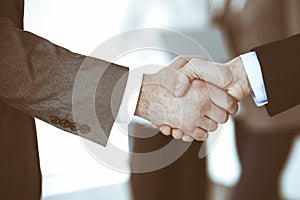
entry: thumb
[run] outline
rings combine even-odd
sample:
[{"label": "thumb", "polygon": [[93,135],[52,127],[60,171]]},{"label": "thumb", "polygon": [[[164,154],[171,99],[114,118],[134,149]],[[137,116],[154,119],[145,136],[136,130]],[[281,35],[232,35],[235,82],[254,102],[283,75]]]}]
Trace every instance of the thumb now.
[{"label": "thumb", "polygon": [[201,59],[191,59],[182,69],[178,71],[183,74],[191,81],[195,79],[203,80],[204,81],[223,89],[227,89],[232,83],[232,75],[229,68],[225,65],[223,64],[205,60]]},{"label": "thumb", "polygon": [[175,96],[180,97],[182,96],[188,91],[189,87],[190,79],[184,74],[179,71],[176,72],[175,83],[175,88],[174,92]]},{"label": "thumb", "polygon": [[194,58],[188,61],[183,67],[176,72],[175,84],[175,88],[174,93],[177,97],[180,97],[184,95],[187,91],[189,87],[189,83],[193,80],[195,79],[199,79],[203,80],[202,75],[203,67],[204,65],[199,63],[205,62],[207,60],[203,59]]}]

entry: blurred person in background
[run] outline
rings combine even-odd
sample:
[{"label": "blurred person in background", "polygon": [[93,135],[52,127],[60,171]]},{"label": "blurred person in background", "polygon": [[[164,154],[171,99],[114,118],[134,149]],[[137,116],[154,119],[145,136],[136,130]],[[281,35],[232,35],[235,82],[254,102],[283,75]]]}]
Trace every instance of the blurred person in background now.
[{"label": "blurred person in background", "polygon": [[[269,116],[265,108],[257,108],[254,104],[252,100],[249,98],[242,101],[240,114],[235,118],[236,140],[240,159],[243,171],[241,179],[233,191],[230,199],[238,200],[243,199],[281,199],[279,183],[280,174],[283,167],[289,154],[290,148],[295,136],[299,130],[299,108],[295,107],[274,117]],[[222,29],[228,41],[233,57],[249,51],[256,46],[278,40],[300,33],[300,1],[296,0],[248,0],[243,8],[238,11],[234,10],[232,6],[235,1],[227,0],[223,11],[218,13],[212,20]],[[282,74],[286,68],[282,65]]]}]

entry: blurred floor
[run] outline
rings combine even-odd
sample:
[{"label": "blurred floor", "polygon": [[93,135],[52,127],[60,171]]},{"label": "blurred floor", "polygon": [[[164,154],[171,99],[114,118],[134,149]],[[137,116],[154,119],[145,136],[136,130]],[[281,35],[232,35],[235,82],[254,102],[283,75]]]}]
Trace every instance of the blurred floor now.
[{"label": "blurred floor", "polygon": [[78,191],[61,195],[54,196],[48,197],[43,198],[43,200],[97,200],[101,199],[108,200],[130,200],[130,196],[128,187],[128,183],[126,181],[126,183],[110,185],[108,186],[96,188],[87,189],[87,190]]}]

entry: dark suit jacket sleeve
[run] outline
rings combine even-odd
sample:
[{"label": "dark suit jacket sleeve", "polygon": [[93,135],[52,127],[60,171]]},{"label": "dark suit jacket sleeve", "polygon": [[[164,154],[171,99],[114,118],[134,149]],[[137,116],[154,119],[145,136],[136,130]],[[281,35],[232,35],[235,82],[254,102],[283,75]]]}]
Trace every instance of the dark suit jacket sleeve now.
[{"label": "dark suit jacket sleeve", "polygon": [[73,53],[46,40],[31,33],[17,29],[9,18],[0,17],[0,99],[10,105],[24,112],[29,115],[36,117],[61,129],[81,136],[98,143],[105,145],[115,119],[123,94],[126,84],[128,73],[128,68],[120,66],[101,60]]},{"label": "dark suit jacket sleeve", "polygon": [[295,106],[300,103],[300,34],[288,38],[254,48],[254,50],[257,54],[259,61],[261,65],[263,77],[269,102],[266,107],[268,111],[271,116],[277,114]]}]

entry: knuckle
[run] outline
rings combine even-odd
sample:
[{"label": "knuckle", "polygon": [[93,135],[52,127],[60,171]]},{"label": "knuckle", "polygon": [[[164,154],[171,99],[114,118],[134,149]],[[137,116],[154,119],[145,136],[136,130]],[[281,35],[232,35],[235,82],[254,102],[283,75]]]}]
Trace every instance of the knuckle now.
[{"label": "knuckle", "polygon": [[174,60],[174,62],[181,62],[186,61],[187,63],[188,59],[184,56],[180,55],[181,56],[177,56]]},{"label": "knuckle", "polygon": [[195,134],[194,139],[198,141],[205,141],[207,139],[208,135],[209,134],[205,131],[202,130],[200,131],[199,132]]},{"label": "knuckle", "polygon": [[200,85],[198,80],[195,80],[191,82],[191,85],[193,89],[199,87]]},{"label": "knuckle", "polygon": [[203,80],[202,82],[200,75],[199,77],[199,74],[196,75],[198,76],[194,79],[193,80],[190,85],[191,85],[191,88],[195,91],[197,95],[201,95],[201,94],[203,95],[208,93],[207,89],[206,84]]},{"label": "knuckle", "polygon": [[197,70],[201,65],[201,63],[199,59],[197,58],[192,58],[189,62],[189,66],[188,64],[189,67],[194,69]]},{"label": "knuckle", "polygon": [[205,105],[207,112],[209,112],[213,115],[215,115],[215,111],[216,112],[213,108],[213,104],[210,99],[206,99],[204,103],[205,103]]},{"label": "knuckle", "polygon": [[198,62],[198,59],[196,58],[192,58],[192,60],[191,58],[189,62],[193,65],[194,64],[195,66]]},{"label": "knuckle", "polygon": [[180,55],[176,57],[175,60],[180,60],[184,59],[184,56]]}]

